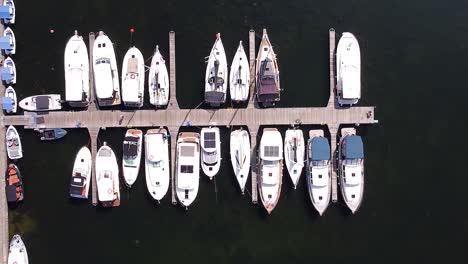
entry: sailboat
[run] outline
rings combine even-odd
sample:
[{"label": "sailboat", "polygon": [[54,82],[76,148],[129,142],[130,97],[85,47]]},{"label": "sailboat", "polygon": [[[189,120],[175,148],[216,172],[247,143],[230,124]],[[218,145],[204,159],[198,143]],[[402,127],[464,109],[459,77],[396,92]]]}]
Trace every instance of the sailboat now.
[{"label": "sailboat", "polygon": [[6,133],[6,144],[8,157],[13,160],[22,158],[23,157],[21,140],[17,131],[14,127],[10,125],[7,130]]},{"label": "sailboat", "polygon": [[136,129],[127,129],[123,143],[123,156],[122,160],[123,172],[123,177],[127,186],[130,187],[134,184],[138,176],[140,168],[141,161],[142,143],[143,131]]},{"label": "sailboat", "polygon": [[23,110],[28,111],[48,111],[59,110],[62,108],[61,103],[61,95],[59,94],[46,94],[42,95],[38,95],[32,96],[22,99],[19,103],[19,105]]},{"label": "sailboat", "polygon": [[92,163],[92,158],[91,153],[88,147],[83,146],[76,155],[73,168],[69,192],[70,196],[76,198],[87,199],[89,191],[91,175],[92,175],[91,167]]},{"label": "sailboat", "polygon": [[199,186],[200,152],[200,134],[189,132],[181,132],[178,137],[177,144],[175,186],[177,197],[180,203],[187,209],[194,201],[198,193]]},{"label": "sailboat", "polygon": [[170,88],[169,90],[169,82],[168,73],[165,61],[160,52],[158,46],[156,46],[156,49],[152,58],[149,73],[148,82],[148,86],[150,99],[150,103],[158,107],[162,107],[168,104]]},{"label": "sailboat", "polygon": [[5,113],[12,114],[16,113],[17,111],[17,96],[15,90],[10,86],[6,89],[5,90],[5,94],[3,98],[2,99],[2,106],[5,111]]},{"label": "sailboat", "polygon": [[226,80],[228,80],[227,60],[223,45],[221,39],[221,34],[217,32],[215,42],[209,56],[206,70],[205,81],[205,102],[214,107],[218,107],[225,102],[226,98],[227,85]]},{"label": "sailboat", "polygon": [[163,128],[153,129],[148,130],[145,136],[145,149],[146,153],[145,158],[145,167],[146,183],[149,194],[156,200],[159,202],[166,194],[169,188],[170,180],[169,148],[169,142],[167,130]]},{"label": "sailboat", "polygon": [[88,105],[90,100],[89,71],[89,60],[87,48],[82,36],[79,36],[77,31],[75,29],[74,35],[70,38],[65,47],[64,59],[65,79],[65,100],[73,107],[84,107]]},{"label": "sailboat", "polygon": [[251,150],[250,141],[250,137],[247,131],[242,129],[238,129],[231,132],[230,137],[230,154],[232,166],[238,183],[240,187],[242,194],[244,194],[245,186],[249,175],[250,169],[250,162],[251,156],[250,152]]},{"label": "sailboat", "polygon": [[27,264],[29,263],[27,251],[24,243],[19,234],[15,234],[12,238],[10,242],[8,256],[8,264]]},{"label": "sailboat", "polygon": [[119,173],[119,169],[116,157],[112,149],[104,141],[104,145],[98,150],[96,157],[95,164],[97,187],[98,194],[98,198],[101,203],[103,207],[115,207],[120,205],[120,196]]},{"label": "sailboat", "polygon": [[323,130],[309,130],[309,138],[307,146],[307,171],[306,178],[309,196],[313,205],[320,215],[322,215],[329,205],[331,193],[331,154],[329,140],[324,135]]},{"label": "sailboat", "polygon": [[7,168],[6,173],[5,190],[7,201],[9,205],[15,205],[20,202],[24,200],[24,195],[23,178],[18,168],[15,164],[11,163],[10,163]]},{"label": "sailboat", "polygon": [[95,90],[99,106],[108,106],[117,105],[121,103],[118,71],[115,54],[112,42],[106,34],[102,31],[100,31],[94,42],[93,51],[93,66],[95,85]]},{"label": "sailboat", "polygon": [[45,141],[56,140],[62,138],[67,135],[67,131],[65,129],[59,128],[52,128],[48,129],[34,129],[39,132],[39,136],[41,141]]},{"label": "sailboat", "polygon": [[285,161],[288,172],[293,184],[295,190],[301,175],[304,165],[305,145],[302,130],[298,129],[287,129],[285,136],[284,149]]},{"label": "sailboat", "polygon": [[221,150],[220,133],[219,128],[215,127],[211,127],[207,128],[202,128],[201,131],[201,166],[204,173],[207,176],[212,180],[215,175],[219,172],[221,160]]},{"label": "sailboat", "polygon": [[6,57],[3,63],[2,71],[1,69],[2,80],[5,81],[6,84],[16,84],[17,76],[16,66],[12,58],[10,57]]},{"label": "sailboat", "polygon": [[230,74],[230,92],[231,100],[237,102],[247,101],[249,95],[250,75],[249,63],[241,41],[240,40],[239,46],[237,50],[231,65]]},{"label": "sailboat", "polygon": [[283,146],[282,137],[279,131],[275,128],[264,128],[260,143],[259,158],[259,163],[260,175],[258,183],[258,187],[261,200],[268,214],[270,214],[276,206],[280,197],[282,181],[283,161]]},{"label": "sailboat", "polygon": [[16,40],[15,35],[13,31],[10,27],[8,27],[4,30],[3,35],[3,37],[2,37],[0,42],[1,48],[4,51],[5,55],[14,55],[16,52]]},{"label": "sailboat", "polygon": [[336,61],[337,83],[337,97],[339,106],[347,105],[351,106],[358,103],[361,96],[361,60],[359,43],[353,34],[348,32],[344,32],[337,45]]},{"label": "sailboat", "polygon": [[143,55],[139,49],[135,47],[131,47],[126,53],[124,57],[122,68],[122,100],[125,106],[134,107],[139,107],[143,106],[144,94],[144,89],[145,67]]},{"label": "sailboat", "polygon": [[7,15],[5,17],[1,17],[3,18],[3,23],[8,25],[15,24],[16,13],[15,4],[13,0],[4,0],[3,2],[3,6],[0,6],[0,13],[4,13],[3,12]]}]

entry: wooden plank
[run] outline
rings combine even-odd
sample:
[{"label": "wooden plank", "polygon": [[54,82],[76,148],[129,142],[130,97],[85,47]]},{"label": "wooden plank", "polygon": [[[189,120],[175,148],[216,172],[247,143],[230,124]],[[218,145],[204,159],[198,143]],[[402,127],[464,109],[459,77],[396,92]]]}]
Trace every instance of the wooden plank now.
[{"label": "wooden plank", "polygon": [[332,27],[329,31],[329,67],[330,89],[330,93],[329,100],[327,106],[333,108],[335,108],[336,104],[335,101],[335,71],[334,67],[335,55],[336,44],[335,43],[335,31]]},{"label": "wooden plank", "polygon": [[95,33],[90,31],[89,36],[89,52],[90,50],[89,59],[89,78],[90,96],[89,100],[88,111],[93,111],[98,110],[98,106],[96,102],[95,95],[94,77],[93,70],[93,50],[95,38]]},{"label": "wooden plank", "polygon": [[168,108],[173,109],[179,109],[179,108],[176,95],[176,68],[175,37],[175,32],[170,30],[169,35],[169,53],[170,67],[169,71],[170,85],[170,96],[169,101]]},{"label": "wooden plank", "polygon": [[171,179],[171,200],[173,205],[177,204],[176,192],[175,187],[175,181],[176,161],[176,145],[178,133],[178,127],[169,127],[171,150],[171,163],[170,161],[171,171],[170,177]]},{"label": "wooden plank", "polygon": [[248,107],[250,108],[254,108],[255,106],[255,32],[252,28],[249,32],[249,57],[250,77],[250,94]]},{"label": "wooden plank", "polygon": [[258,192],[257,184],[258,176],[257,174],[258,170],[257,153],[258,155],[257,148],[257,135],[259,127],[260,126],[249,126],[249,131],[251,139],[251,177],[252,199],[252,203],[257,205],[258,201],[258,197],[257,190]]},{"label": "wooden plank", "polygon": [[331,161],[332,163],[332,202],[335,203],[338,201],[338,187],[337,166],[337,139],[338,125],[328,125],[328,126],[330,133],[331,140],[330,144],[332,157]]},{"label": "wooden plank", "polygon": [[97,140],[99,133],[100,128],[88,128],[88,131],[90,135],[91,143],[92,163],[92,186],[91,184],[92,190],[92,205],[97,207],[98,203],[98,195],[97,190],[96,171],[95,164],[97,149]]}]

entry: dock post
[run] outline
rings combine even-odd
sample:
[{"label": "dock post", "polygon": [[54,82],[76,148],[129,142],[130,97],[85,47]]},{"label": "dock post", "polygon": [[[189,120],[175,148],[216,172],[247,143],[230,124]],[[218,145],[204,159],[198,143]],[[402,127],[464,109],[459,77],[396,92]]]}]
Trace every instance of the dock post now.
[{"label": "dock post", "polygon": [[88,111],[93,111],[98,110],[98,107],[95,100],[94,78],[93,69],[93,49],[95,38],[95,33],[90,31],[89,36],[89,52],[90,50],[89,59],[89,86],[90,90],[89,99]]},{"label": "dock post", "polygon": [[332,187],[332,202],[335,203],[338,201],[338,186],[337,180],[338,182],[337,175],[337,138],[338,126],[340,125],[334,124],[328,124],[328,126],[330,133],[331,141],[330,145],[331,149],[331,153],[332,173],[331,177]]},{"label": "dock post", "polygon": [[257,205],[258,201],[258,197],[257,190],[258,192],[257,183],[257,179],[258,181],[257,174],[258,170],[257,153],[257,135],[259,127],[257,126],[252,126],[248,128],[250,129],[249,130],[251,141],[251,177],[252,199],[252,203]]},{"label": "dock post", "polygon": [[170,175],[171,181],[171,196],[172,204],[175,205],[177,204],[176,194],[175,185],[175,178],[176,164],[175,160],[176,156],[176,152],[177,146],[176,147],[177,141],[178,131],[178,127],[169,127],[170,140],[171,150],[170,148],[171,154],[171,162],[170,160],[171,171]]},{"label": "dock post", "polygon": [[327,107],[331,108],[335,108],[336,103],[334,102],[336,101],[335,94],[335,69],[334,69],[335,51],[336,47],[335,42],[335,31],[332,27],[329,31],[329,66],[330,90],[330,94],[328,102]]},{"label": "dock post", "polygon": [[97,140],[100,128],[88,128],[88,131],[90,135],[91,143],[92,164],[92,204],[93,206],[97,206],[98,202],[97,183],[96,178],[96,170],[95,165],[97,149]]},{"label": "dock post", "polygon": [[176,74],[175,70],[176,66],[175,43],[175,32],[170,30],[169,35],[169,57],[170,67],[169,71],[170,77],[169,75],[170,81],[170,95],[168,107],[170,109],[179,109],[179,108],[176,96]]},{"label": "dock post", "polygon": [[255,106],[255,32],[252,28],[249,32],[249,57],[250,77],[250,96],[249,101],[248,108],[254,108]]}]

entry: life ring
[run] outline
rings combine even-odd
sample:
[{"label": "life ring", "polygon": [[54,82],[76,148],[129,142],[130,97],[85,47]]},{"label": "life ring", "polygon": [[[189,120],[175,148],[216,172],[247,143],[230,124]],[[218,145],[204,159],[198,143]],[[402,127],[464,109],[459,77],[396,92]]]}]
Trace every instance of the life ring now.
[{"label": "life ring", "polygon": [[112,189],[108,189],[108,194],[112,194]]},{"label": "life ring", "polygon": [[130,77],[131,79],[135,79],[136,75],[135,77],[135,74],[131,74]]}]

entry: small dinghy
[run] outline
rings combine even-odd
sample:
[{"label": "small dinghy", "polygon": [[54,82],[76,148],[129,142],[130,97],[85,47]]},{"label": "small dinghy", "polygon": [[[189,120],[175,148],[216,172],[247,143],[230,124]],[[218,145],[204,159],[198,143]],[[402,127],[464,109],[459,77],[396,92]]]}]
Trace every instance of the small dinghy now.
[{"label": "small dinghy", "polygon": [[0,38],[0,47],[6,56],[7,55],[14,55],[16,52],[16,41],[15,36],[12,29],[9,27],[8,27],[4,30],[3,37]]},{"label": "small dinghy", "polygon": [[112,149],[104,142],[104,144],[98,151],[96,157],[95,165],[97,186],[98,192],[98,198],[101,203],[103,207],[116,207],[120,205],[120,194],[119,173],[119,169],[116,157]]},{"label": "small dinghy", "polygon": [[227,65],[227,61],[225,51],[221,39],[220,33],[216,33],[216,40],[210,53],[206,70],[205,81],[205,102],[214,107],[218,107],[225,102],[226,98],[228,74]]},{"label": "small dinghy", "polygon": [[287,129],[285,136],[284,149],[285,161],[287,169],[295,189],[301,176],[304,165],[305,145],[302,130],[298,129]]},{"label": "small dinghy", "polygon": [[165,61],[160,52],[158,46],[156,46],[156,49],[152,59],[150,68],[149,73],[148,82],[150,101],[151,104],[159,107],[165,106],[168,104],[170,88],[169,90],[169,82],[168,73]]},{"label": "small dinghy", "polygon": [[219,172],[221,160],[221,150],[220,133],[219,128],[215,127],[208,128],[201,128],[201,145],[202,149],[201,158],[201,164],[203,172],[207,176],[212,180],[215,175]]},{"label": "small dinghy", "polygon": [[9,126],[6,132],[6,144],[8,157],[13,160],[15,159],[19,159],[23,157],[21,140],[17,131],[14,126]]},{"label": "small dinghy", "polygon": [[9,164],[6,173],[6,192],[7,202],[10,204],[16,204],[24,200],[24,195],[23,180],[20,172],[18,168],[15,164]]},{"label": "small dinghy", "polygon": [[250,77],[250,72],[248,60],[241,41],[240,40],[239,46],[237,50],[231,65],[230,74],[230,92],[231,100],[235,102],[240,102],[248,100],[249,93]]},{"label": "small dinghy", "polygon": [[8,25],[15,24],[15,19],[16,15],[15,4],[13,0],[4,0],[2,6],[0,6],[0,15],[2,19],[4,24]]},{"label": "small dinghy", "polygon": [[180,132],[177,141],[176,165],[175,186],[178,201],[187,209],[193,202],[197,196],[199,188],[200,144],[200,134],[189,132]]},{"label": "small dinghy", "polygon": [[250,153],[251,149],[250,142],[250,137],[247,131],[242,129],[238,129],[231,132],[230,139],[230,154],[232,166],[237,180],[239,184],[242,194],[244,194],[245,186],[249,175],[251,154]]},{"label": "small dinghy", "polygon": [[64,129],[60,128],[55,128],[51,129],[37,129],[36,131],[40,132],[39,133],[40,139],[41,141],[45,141],[56,140],[64,137],[67,133],[68,132]]},{"label": "small dinghy", "polygon": [[74,35],[69,40],[66,45],[64,56],[65,82],[65,100],[73,107],[84,107],[88,105],[90,100],[89,73],[89,60],[87,48],[82,36],[79,36],[77,31],[75,29]]},{"label": "small dinghy", "polygon": [[61,103],[61,95],[59,94],[48,94],[44,95],[40,95],[32,96],[25,98],[19,102],[19,105],[23,110],[28,111],[48,111],[59,110],[62,108]]},{"label": "small dinghy", "polygon": [[74,163],[70,185],[70,189],[69,192],[71,197],[83,199],[87,199],[88,197],[91,176],[92,174],[91,168],[92,164],[92,158],[91,153],[88,147],[84,146],[79,151],[76,156]]},{"label": "small dinghy", "polygon": [[5,113],[9,114],[13,114],[17,112],[17,98],[15,90],[10,86],[5,90],[5,95],[2,99],[2,106]]},{"label": "small dinghy", "polygon": [[145,136],[145,169],[146,183],[148,191],[153,198],[159,202],[166,194],[169,188],[170,180],[169,153],[169,141],[166,129],[161,128],[159,129],[152,129],[148,130]]},{"label": "small dinghy", "polygon": [[142,54],[138,48],[132,46],[126,53],[124,57],[122,68],[122,100],[125,106],[132,107],[139,107],[143,106],[144,94],[144,88],[145,68],[144,59]]},{"label": "small dinghy", "polygon": [[16,72],[16,66],[12,58],[10,57],[8,57],[4,60],[3,65],[1,68],[1,75],[2,81],[3,81],[7,84],[11,85],[12,84],[16,84],[17,77]]},{"label": "small dinghy", "polygon": [[29,263],[27,251],[25,245],[20,236],[20,235],[17,234],[12,237],[9,248],[8,259],[8,264],[27,264]]},{"label": "small dinghy", "polygon": [[136,129],[127,129],[123,143],[123,155],[122,162],[123,172],[123,176],[126,186],[130,187],[134,184],[138,176],[140,168],[142,147],[142,143],[143,131]]}]

